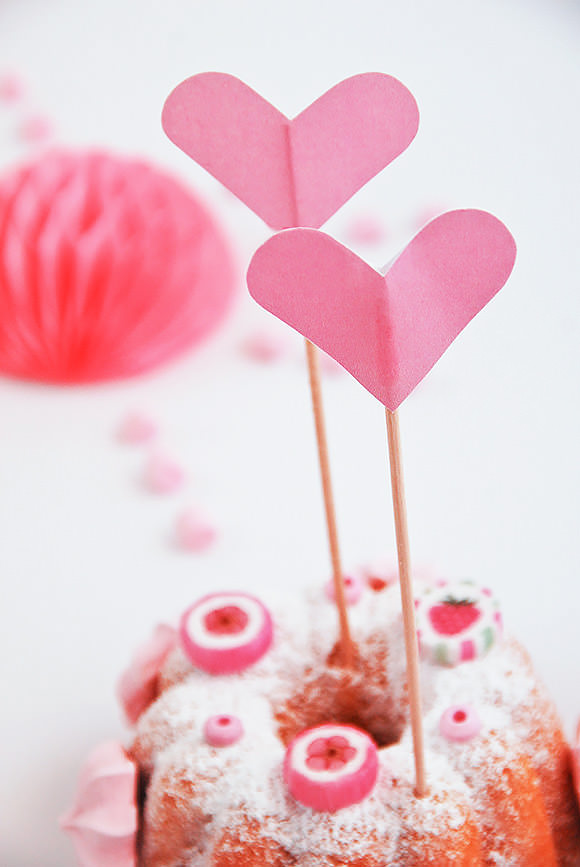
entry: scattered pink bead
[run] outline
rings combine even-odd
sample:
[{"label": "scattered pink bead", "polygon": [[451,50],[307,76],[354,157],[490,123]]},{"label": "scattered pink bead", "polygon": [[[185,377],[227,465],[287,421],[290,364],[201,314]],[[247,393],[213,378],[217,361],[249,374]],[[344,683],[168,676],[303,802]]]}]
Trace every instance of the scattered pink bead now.
[{"label": "scattered pink bead", "polygon": [[53,130],[53,126],[49,118],[41,115],[31,115],[22,122],[19,129],[19,136],[23,141],[31,143],[39,143],[45,141],[52,136]]},{"label": "scattered pink bead", "polygon": [[470,740],[479,734],[481,727],[481,721],[475,709],[468,704],[450,706],[441,716],[439,727],[442,736],[451,741],[462,742]]},{"label": "scattered pink bead", "polygon": [[375,785],[378,774],[378,751],[374,742],[366,732],[352,726],[336,724],[324,724],[302,732],[290,744],[286,753],[284,765],[284,777],[289,790],[295,799],[306,806],[319,811],[332,812],[360,802],[370,794]]},{"label": "scattered pink bead", "polygon": [[184,650],[194,665],[214,675],[238,673],[255,663],[266,653],[272,643],[273,629],[271,616],[267,608],[256,597],[243,593],[234,592],[230,593],[214,593],[205,596],[185,611],[180,623],[180,637]]},{"label": "scattered pink bead", "polygon": [[151,442],[155,437],[157,433],[157,425],[148,417],[140,413],[132,413],[125,418],[120,427],[118,435],[121,441],[128,444],[139,444]]},{"label": "scattered pink bead", "polygon": [[193,510],[189,510],[180,515],[177,520],[176,529],[177,540],[180,546],[189,551],[200,553],[208,549],[215,542],[217,535],[216,528],[199,513]]},{"label": "scattered pink bead", "polygon": [[134,725],[142,714],[157,697],[158,693],[158,675],[168,655],[178,643],[178,633],[173,627],[161,623],[155,629],[150,639],[138,648],[127,670],[122,674],[117,687],[117,694],[124,711],[126,718],[130,725]]},{"label": "scattered pink bead", "polygon": [[347,230],[348,238],[351,242],[371,245],[383,242],[386,238],[386,231],[381,219],[371,214],[366,215],[362,215],[352,220]]},{"label": "scattered pink bead", "polygon": [[285,353],[285,346],[284,341],[275,335],[262,332],[256,332],[245,339],[241,347],[243,354],[250,359],[263,363],[271,363],[280,359]]},{"label": "scattered pink bead", "polygon": [[[350,605],[356,604],[359,600],[362,594],[363,587],[362,583],[358,578],[351,576],[345,576],[343,579],[345,599],[346,603]],[[325,586],[325,591],[326,595],[331,601],[335,601],[336,596],[335,591],[334,581],[330,580]]]},{"label": "scattered pink bead", "polygon": [[145,471],[145,481],[146,485],[150,491],[161,494],[172,493],[181,487],[185,479],[185,473],[182,467],[173,461],[163,456],[155,455],[150,458]]},{"label": "scattered pink bead", "polygon": [[241,720],[236,716],[227,714],[211,716],[206,722],[204,728],[204,735],[206,740],[210,745],[218,747],[228,746],[240,740],[243,735],[243,726]]},{"label": "scattered pink bead", "polygon": [[71,836],[76,849],[79,862],[84,867],[133,867],[137,864],[136,845],[137,826],[136,787],[136,767],[128,758],[120,744],[112,742],[102,744],[91,753],[81,773],[77,792],[73,806],[60,820],[61,827]]},{"label": "scattered pink bead", "polygon": [[7,102],[15,102],[22,98],[25,89],[22,80],[17,76],[13,74],[6,74],[0,77],[0,101]]}]

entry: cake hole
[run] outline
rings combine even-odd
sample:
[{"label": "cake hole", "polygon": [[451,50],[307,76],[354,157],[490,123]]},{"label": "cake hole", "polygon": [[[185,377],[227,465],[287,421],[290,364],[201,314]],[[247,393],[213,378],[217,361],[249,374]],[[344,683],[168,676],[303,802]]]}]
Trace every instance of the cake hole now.
[{"label": "cake hole", "polygon": [[465,711],[461,710],[457,710],[453,715],[453,721],[456,723],[463,723],[467,719],[467,715]]},{"label": "cake hole", "polygon": [[230,717],[224,716],[220,717],[218,721],[218,725],[223,726],[228,726],[232,723]]},{"label": "cake hole", "polygon": [[387,587],[387,581],[383,579],[376,577],[370,577],[367,581],[369,588],[375,592],[379,592],[383,590]]},{"label": "cake hole", "polygon": [[[355,668],[350,670],[341,667],[337,661],[341,656],[337,644],[327,658],[327,667],[321,666],[321,671],[307,670],[292,694],[275,709],[279,738],[286,746],[298,734],[309,728],[327,723],[349,724],[361,729],[373,738],[379,748],[398,743],[408,722],[408,703],[402,689],[394,696],[386,678],[384,665],[373,667],[372,660],[361,659],[359,651],[355,649]],[[382,658],[378,652],[376,658]]]}]

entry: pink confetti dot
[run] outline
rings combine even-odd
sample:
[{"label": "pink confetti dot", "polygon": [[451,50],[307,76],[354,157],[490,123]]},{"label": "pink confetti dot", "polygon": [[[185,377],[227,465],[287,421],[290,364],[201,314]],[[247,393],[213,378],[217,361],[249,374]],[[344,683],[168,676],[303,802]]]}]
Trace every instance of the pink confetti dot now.
[{"label": "pink confetti dot", "polygon": [[161,455],[153,455],[149,460],[146,467],[144,479],[146,486],[151,492],[161,494],[170,493],[180,488],[185,480],[185,473],[182,467],[171,459]]},{"label": "pink confetti dot", "polygon": [[274,335],[263,332],[256,332],[245,339],[241,346],[242,353],[248,358],[255,361],[263,363],[271,363],[280,359],[285,354],[285,346],[284,341]]},{"label": "pink confetti dot", "polygon": [[22,80],[14,74],[6,74],[0,77],[0,101],[7,102],[16,102],[23,96],[24,90],[24,86]]},{"label": "pink confetti dot", "polygon": [[120,441],[128,444],[138,444],[150,442],[154,439],[157,433],[157,426],[151,418],[141,413],[130,413],[123,421],[118,432],[118,437]]},{"label": "pink confetti dot", "polygon": [[352,220],[347,230],[348,237],[351,242],[371,245],[383,242],[386,238],[385,226],[379,217],[371,214],[361,215]]},{"label": "pink confetti dot", "polygon": [[202,552],[208,549],[215,541],[217,537],[217,530],[203,515],[196,510],[188,510],[177,517],[176,526],[176,534],[179,545],[184,549],[194,552]]},{"label": "pink confetti dot", "polygon": [[19,136],[23,141],[31,143],[39,143],[45,141],[50,138],[53,132],[53,126],[50,120],[46,116],[40,115],[31,115],[22,122],[19,128]]}]

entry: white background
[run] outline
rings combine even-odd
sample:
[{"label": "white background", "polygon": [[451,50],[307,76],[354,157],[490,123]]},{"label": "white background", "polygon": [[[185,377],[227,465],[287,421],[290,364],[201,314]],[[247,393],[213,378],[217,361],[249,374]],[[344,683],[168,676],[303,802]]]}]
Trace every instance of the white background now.
[{"label": "white background", "polygon": [[[249,0],[99,0],[1,0],[0,5],[0,66],[27,77],[28,101],[0,114],[0,158],[3,170],[28,152],[15,133],[23,111],[36,107],[50,115],[62,145],[98,145],[151,158],[175,171],[204,194],[227,226],[238,257],[241,289],[235,314],[215,341],[176,364],[140,380],[91,388],[51,389],[0,379],[0,534],[2,707],[0,719],[0,862],[8,867],[68,867],[74,863],[71,845],[58,832],[55,819],[72,797],[78,768],[89,747],[106,737],[126,737],[113,696],[115,680],[132,649],[158,619],[174,618],[198,593],[210,587],[297,586],[325,579],[329,571],[309,400],[299,341],[291,337],[288,358],[274,366],[259,367],[239,356],[239,339],[256,328],[277,327],[244,296],[242,275],[253,249],[269,234],[263,225],[172,145],[161,132],[159,117],[164,98],[185,77],[208,68],[236,73],[291,117],[343,76],[370,70],[390,72],[412,89],[421,110],[420,132],[409,150],[347,205],[325,228],[344,239],[349,219],[368,212],[382,216],[390,231],[387,242],[358,251],[379,268],[416,231],[418,215],[432,208],[477,207],[488,209],[505,221],[518,241],[518,263],[509,284],[466,330],[400,411],[414,562],[490,583],[502,597],[507,626],[524,640],[555,697],[570,735],[580,710],[578,501],[580,420],[578,396],[580,255],[578,208],[579,6],[563,0],[359,0],[352,2]],[[348,567],[394,553],[381,407],[346,375],[326,380],[325,397],[344,561]],[[164,447],[190,471],[187,489],[172,498],[154,498],[139,483],[147,450],[118,446],[114,430],[132,407],[149,411],[162,427]],[[183,555],[171,543],[172,524],[180,506],[202,504],[220,528],[220,542],[204,556]]]}]

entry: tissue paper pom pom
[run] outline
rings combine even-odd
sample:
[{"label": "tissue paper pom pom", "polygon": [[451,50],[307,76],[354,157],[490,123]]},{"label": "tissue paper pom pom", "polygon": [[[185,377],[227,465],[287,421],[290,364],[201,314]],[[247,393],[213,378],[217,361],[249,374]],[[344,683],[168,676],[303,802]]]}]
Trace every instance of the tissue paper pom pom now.
[{"label": "tissue paper pom pom", "polygon": [[184,351],[209,333],[222,320],[232,293],[234,273],[230,253],[220,231],[203,206],[180,184],[146,163],[97,152],[54,153],[0,180],[0,371],[22,378],[63,383],[88,382],[129,376],[148,370]]}]

